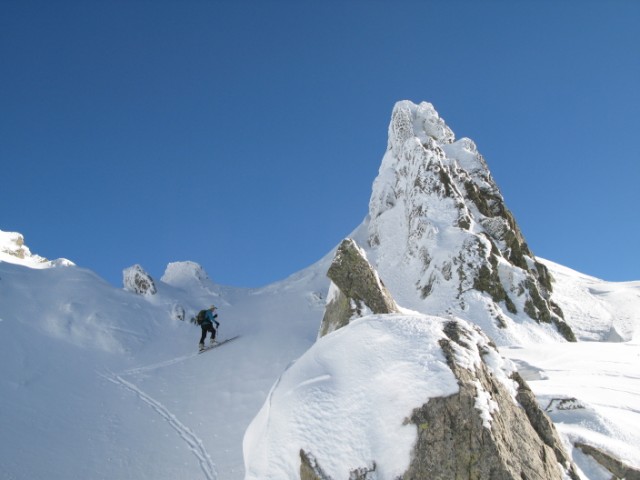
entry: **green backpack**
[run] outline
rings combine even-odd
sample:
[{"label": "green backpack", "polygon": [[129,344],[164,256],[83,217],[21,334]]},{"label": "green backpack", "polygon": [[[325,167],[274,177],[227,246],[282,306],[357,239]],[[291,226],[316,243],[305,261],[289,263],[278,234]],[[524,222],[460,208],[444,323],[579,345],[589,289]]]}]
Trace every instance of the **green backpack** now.
[{"label": "green backpack", "polygon": [[200,310],[196,317],[196,324],[199,325],[200,325],[205,321],[206,317],[206,310]]}]

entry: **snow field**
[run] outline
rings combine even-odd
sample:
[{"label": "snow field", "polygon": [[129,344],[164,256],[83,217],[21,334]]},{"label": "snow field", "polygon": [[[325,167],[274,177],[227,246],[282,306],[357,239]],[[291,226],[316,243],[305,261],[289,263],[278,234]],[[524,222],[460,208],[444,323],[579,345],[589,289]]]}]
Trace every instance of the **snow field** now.
[{"label": "snow field", "polygon": [[[640,370],[638,366],[640,359],[640,344],[631,342],[623,343],[581,342],[576,344],[548,345],[531,345],[525,348],[505,347],[500,349],[501,354],[514,361],[536,395],[541,407],[547,411],[571,451],[575,442],[583,442],[612,453],[629,465],[640,468]],[[588,457],[578,454],[573,456],[585,473],[592,472],[585,478],[595,478]]]}]

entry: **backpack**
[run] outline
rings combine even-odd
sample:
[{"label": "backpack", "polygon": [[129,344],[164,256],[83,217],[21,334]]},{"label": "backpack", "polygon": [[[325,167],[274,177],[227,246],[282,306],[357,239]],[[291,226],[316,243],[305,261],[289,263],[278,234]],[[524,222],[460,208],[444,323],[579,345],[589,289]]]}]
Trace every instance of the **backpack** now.
[{"label": "backpack", "polygon": [[196,324],[199,325],[200,325],[205,321],[206,317],[206,310],[202,310],[200,311],[199,311],[196,317]]}]

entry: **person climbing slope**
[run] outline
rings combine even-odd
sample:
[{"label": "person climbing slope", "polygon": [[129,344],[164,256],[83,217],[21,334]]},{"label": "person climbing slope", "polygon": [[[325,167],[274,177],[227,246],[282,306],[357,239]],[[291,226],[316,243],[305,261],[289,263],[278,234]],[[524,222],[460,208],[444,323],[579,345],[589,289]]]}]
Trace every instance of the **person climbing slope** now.
[{"label": "person climbing slope", "polygon": [[[198,313],[198,319],[202,329],[202,334],[200,340],[199,347],[200,351],[205,349],[204,343],[206,338],[207,332],[211,332],[210,342],[210,346],[214,346],[216,343],[215,337],[220,323],[216,320],[218,316],[216,312],[217,308],[214,304],[206,310],[203,310]],[[215,329],[214,325],[215,322]]]}]

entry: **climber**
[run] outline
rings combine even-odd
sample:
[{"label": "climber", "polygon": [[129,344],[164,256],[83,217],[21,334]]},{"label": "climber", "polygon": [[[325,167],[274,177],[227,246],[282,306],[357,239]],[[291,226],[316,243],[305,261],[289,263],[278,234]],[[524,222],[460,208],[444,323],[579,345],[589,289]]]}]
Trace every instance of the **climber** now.
[{"label": "climber", "polygon": [[202,334],[200,339],[199,348],[200,350],[204,350],[205,346],[204,344],[207,332],[211,332],[210,342],[210,346],[214,346],[216,343],[216,330],[219,326],[219,322],[215,319],[219,316],[214,312],[218,309],[215,305],[211,305],[209,309],[201,311],[198,315],[198,319],[202,329]]}]

